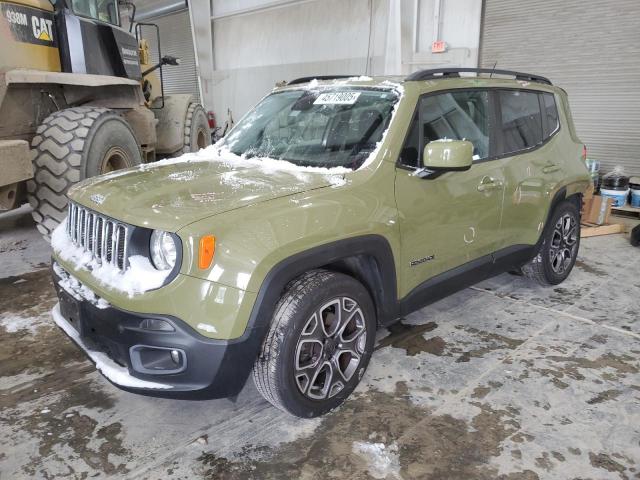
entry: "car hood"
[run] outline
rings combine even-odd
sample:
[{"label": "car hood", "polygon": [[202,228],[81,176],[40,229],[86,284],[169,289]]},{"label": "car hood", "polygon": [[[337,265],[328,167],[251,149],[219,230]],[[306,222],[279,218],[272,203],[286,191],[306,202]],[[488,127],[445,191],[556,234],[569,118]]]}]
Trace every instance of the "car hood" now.
[{"label": "car hood", "polygon": [[305,169],[284,161],[237,160],[230,162],[219,159],[196,159],[162,161],[87,179],[73,187],[69,192],[70,199],[91,209],[129,224],[174,231],[196,221],[221,213],[274,199],[328,186],[342,182],[343,171],[335,169]]}]

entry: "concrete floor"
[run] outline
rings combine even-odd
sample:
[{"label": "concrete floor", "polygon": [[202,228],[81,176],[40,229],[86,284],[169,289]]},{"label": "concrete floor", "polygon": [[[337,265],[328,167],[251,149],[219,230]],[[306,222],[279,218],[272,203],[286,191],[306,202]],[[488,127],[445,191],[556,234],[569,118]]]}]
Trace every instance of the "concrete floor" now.
[{"label": "concrete floor", "polygon": [[456,479],[570,479],[640,478],[640,250],[631,248],[623,234],[584,240],[576,267],[567,282],[557,288],[541,288],[523,278],[503,275],[461,292],[412,315],[390,330],[380,331],[377,349],[361,385],[345,406],[321,419],[299,421],[269,406],[250,382],[236,400],[191,402],[148,398],[122,392],[103,379],[71,342],[52,323],[49,312],[55,300],[46,265],[49,249],[33,228],[27,209],[0,216],[0,347],[0,479],[119,477],[142,479],[243,478]]}]

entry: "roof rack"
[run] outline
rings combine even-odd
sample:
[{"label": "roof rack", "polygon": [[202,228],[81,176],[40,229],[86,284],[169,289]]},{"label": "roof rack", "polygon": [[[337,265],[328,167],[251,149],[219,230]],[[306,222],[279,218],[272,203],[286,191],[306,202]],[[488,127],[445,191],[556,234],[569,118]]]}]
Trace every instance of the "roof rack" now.
[{"label": "roof rack", "polygon": [[287,85],[291,85],[305,83],[309,82],[315,79],[318,80],[330,80],[350,78],[358,75],[322,75],[320,76],[314,76],[302,77],[294,79],[287,83]]},{"label": "roof rack", "polygon": [[460,77],[461,72],[483,73],[487,74],[506,75],[516,77],[514,79],[542,83],[552,85],[552,83],[548,78],[541,76],[532,74],[513,71],[487,68],[440,68],[436,69],[422,70],[411,74],[405,78],[405,81],[419,81],[453,77]]}]

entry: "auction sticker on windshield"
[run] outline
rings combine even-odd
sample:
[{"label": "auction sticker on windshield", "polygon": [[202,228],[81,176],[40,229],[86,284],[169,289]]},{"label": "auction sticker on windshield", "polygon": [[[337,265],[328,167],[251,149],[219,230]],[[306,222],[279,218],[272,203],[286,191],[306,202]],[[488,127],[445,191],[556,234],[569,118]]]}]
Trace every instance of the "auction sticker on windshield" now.
[{"label": "auction sticker on windshield", "polygon": [[353,105],[357,100],[360,94],[360,92],[345,91],[347,92],[339,92],[321,93],[318,97],[314,102],[314,104],[323,105],[335,104],[344,105]]}]

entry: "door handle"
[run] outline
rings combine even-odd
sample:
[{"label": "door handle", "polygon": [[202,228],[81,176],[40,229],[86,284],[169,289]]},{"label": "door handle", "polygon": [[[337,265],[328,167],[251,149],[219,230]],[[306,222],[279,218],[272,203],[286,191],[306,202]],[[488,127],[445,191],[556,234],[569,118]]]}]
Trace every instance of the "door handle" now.
[{"label": "door handle", "polygon": [[552,173],[560,170],[560,166],[554,163],[548,163],[542,168],[542,172],[546,174],[548,173]]},{"label": "door handle", "polygon": [[489,176],[483,178],[479,185],[477,187],[478,192],[485,192],[500,188],[502,187],[501,182]]}]

